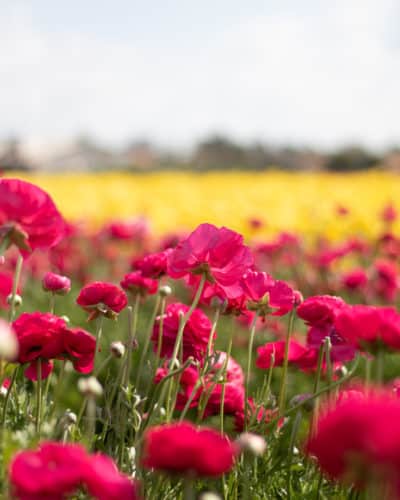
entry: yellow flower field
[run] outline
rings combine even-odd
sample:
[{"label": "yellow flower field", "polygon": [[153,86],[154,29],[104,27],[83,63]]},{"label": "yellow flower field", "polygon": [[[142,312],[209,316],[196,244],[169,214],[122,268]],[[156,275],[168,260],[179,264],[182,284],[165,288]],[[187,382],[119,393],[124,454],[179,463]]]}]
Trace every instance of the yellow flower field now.
[{"label": "yellow flower field", "polygon": [[[386,202],[393,202],[396,207],[400,198],[400,177],[392,173],[373,171],[365,173],[340,174],[318,173],[287,173],[275,171],[260,173],[237,172],[200,174],[176,172],[144,174],[115,173],[71,174],[50,175],[46,174],[22,174],[17,176],[43,187],[50,193],[65,216],[75,220],[86,219],[97,225],[108,220],[143,215],[149,218],[156,232],[162,232],[189,229],[204,221],[228,226],[247,235],[251,233],[248,223],[249,218],[258,217],[266,224],[259,234],[272,234],[282,230],[293,230],[311,237],[321,233],[335,239],[348,234],[358,234],[375,235],[382,226],[378,216]],[[337,216],[335,208],[339,203],[351,210],[347,217]]]}]

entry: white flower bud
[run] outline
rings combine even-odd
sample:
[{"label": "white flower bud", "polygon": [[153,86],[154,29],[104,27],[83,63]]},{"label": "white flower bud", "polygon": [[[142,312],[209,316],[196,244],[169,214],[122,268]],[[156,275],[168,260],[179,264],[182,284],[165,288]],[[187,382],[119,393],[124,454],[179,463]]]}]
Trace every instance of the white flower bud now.
[{"label": "white flower bud", "polygon": [[64,320],[66,324],[70,324],[70,320],[68,316],[64,315],[62,315],[61,318],[62,319]]},{"label": "white flower bud", "polygon": [[101,385],[95,376],[91,376],[87,378],[80,378],[78,381],[78,389],[82,394],[86,396],[99,397],[103,394],[103,389]]},{"label": "white flower bud", "polygon": [[[15,294],[14,299],[14,306],[17,307],[21,306],[22,304],[22,298],[19,294]],[[13,295],[14,294],[10,293],[7,298],[7,302],[10,306],[12,303]]]},{"label": "white flower bud", "polygon": [[17,358],[18,354],[19,346],[16,334],[8,323],[0,319],[0,359],[4,359],[9,361],[13,361]]},{"label": "white flower bud", "polygon": [[243,433],[238,437],[237,442],[242,451],[247,451],[255,456],[259,456],[263,455],[266,449],[266,444],[265,440],[262,436],[252,433],[247,432]]},{"label": "white flower bud", "polygon": [[67,409],[61,419],[61,423],[66,427],[76,424],[77,420],[77,415],[73,412]]},{"label": "white flower bud", "polygon": [[112,355],[116,358],[122,358],[125,353],[125,347],[123,343],[118,341],[114,341],[116,342],[112,342],[110,346],[110,351]]},{"label": "white flower bud", "polygon": [[205,492],[201,492],[197,498],[199,499],[197,500],[222,500],[222,497],[218,494],[214,492],[210,491],[203,491]]},{"label": "white flower bud", "polygon": [[172,293],[172,289],[170,286],[166,285],[159,287],[159,293],[161,297],[166,297],[171,295]]}]

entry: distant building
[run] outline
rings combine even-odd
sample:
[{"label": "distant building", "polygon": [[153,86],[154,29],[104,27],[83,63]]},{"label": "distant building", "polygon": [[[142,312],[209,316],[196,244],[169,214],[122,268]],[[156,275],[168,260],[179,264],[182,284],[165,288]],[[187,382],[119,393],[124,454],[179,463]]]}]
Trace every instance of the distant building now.
[{"label": "distant building", "polygon": [[21,150],[20,144],[17,139],[10,139],[0,144],[0,171],[32,170],[33,166],[29,159],[25,156]]}]

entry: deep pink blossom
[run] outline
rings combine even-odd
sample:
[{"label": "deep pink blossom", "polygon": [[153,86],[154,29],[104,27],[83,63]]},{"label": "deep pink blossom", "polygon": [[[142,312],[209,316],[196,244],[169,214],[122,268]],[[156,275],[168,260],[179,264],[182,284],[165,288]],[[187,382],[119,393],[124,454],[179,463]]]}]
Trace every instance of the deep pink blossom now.
[{"label": "deep pink blossom", "polygon": [[82,288],[76,301],[81,307],[90,313],[90,319],[100,314],[113,317],[127,306],[128,301],[125,292],[115,285],[111,283],[103,282],[91,282]]},{"label": "deep pink blossom", "polygon": [[37,248],[47,249],[55,245],[64,237],[66,228],[63,219],[49,195],[38,187],[28,182],[16,179],[4,179],[0,180],[0,241],[7,237],[9,244],[15,244],[24,255]]},{"label": "deep pink blossom", "polygon": [[[209,339],[211,332],[212,324],[206,315],[199,309],[195,309],[184,327],[182,343],[183,351],[183,359],[185,360],[192,355],[195,359],[202,360],[206,352]],[[167,306],[163,320],[161,356],[171,357],[172,356],[181,317],[188,312],[189,307],[181,303],[173,303]],[[161,317],[157,317],[155,323],[152,336],[152,340],[154,347],[156,353],[158,349],[160,323]]]},{"label": "deep pink blossom", "polygon": [[144,467],[167,472],[173,474],[186,475],[200,477],[218,477],[232,469],[238,450],[237,446],[226,437],[211,429],[198,427],[188,422],[165,424],[148,429],[144,437],[144,444],[142,462]]},{"label": "deep pink blossom", "polygon": [[205,274],[209,282],[217,282],[220,286],[229,286],[237,284],[241,277],[253,264],[253,258],[250,249],[243,244],[243,236],[225,227],[218,228],[211,224],[202,224],[180,243],[169,256],[167,266],[168,274],[174,278],[181,278],[190,274]]},{"label": "deep pink blossom", "polygon": [[47,272],[43,278],[42,285],[45,291],[49,291],[61,295],[65,295],[70,291],[71,287],[71,280],[67,277],[56,274],[51,272]]},{"label": "deep pink blossom", "polygon": [[159,278],[167,273],[167,262],[168,256],[172,253],[173,249],[172,248],[168,248],[160,252],[146,255],[140,258],[136,258],[131,261],[131,265],[133,269],[141,271],[143,276],[149,278],[155,279]]},{"label": "deep pink blossom", "polygon": [[126,291],[131,293],[134,295],[138,294],[142,296],[151,295],[157,293],[158,287],[158,281],[154,279],[148,278],[144,276],[141,271],[137,271],[126,274],[120,284],[122,288]]},{"label": "deep pink blossom", "polygon": [[36,450],[28,450],[17,453],[11,462],[9,475],[13,497],[20,500],[61,500],[72,495],[82,488],[87,489],[90,495],[99,500],[117,500],[121,499],[134,500],[138,499],[137,485],[126,476],[120,473],[111,458],[102,454],[89,455],[81,444],[63,444],[55,442],[45,442]]},{"label": "deep pink blossom", "polygon": [[241,281],[241,286],[249,303],[248,305],[249,309],[257,309],[262,316],[269,312],[274,315],[282,316],[294,308],[295,300],[294,290],[284,281],[275,280],[265,272],[261,272],[249,270],[244,275]]}]

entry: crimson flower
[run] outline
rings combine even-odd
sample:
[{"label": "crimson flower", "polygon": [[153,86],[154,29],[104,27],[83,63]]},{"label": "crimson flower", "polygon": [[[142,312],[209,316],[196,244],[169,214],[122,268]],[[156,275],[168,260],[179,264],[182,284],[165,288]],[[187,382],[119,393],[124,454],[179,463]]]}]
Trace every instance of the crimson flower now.
[{"label": "crimson flower", "polygon": [[22,364],[29,363],[28,367],[25,371],[25,375],[32,380],[37,380],[37,365],[40,361],[42,379],[45,379],[51,373],[53,366],[51,360],[57,358],[63,350],[62,333],[66,326],[65,321],[57,316],[47,313],[33,312],[35,313],[23,313],[12,325],[17,337],[19,344],[19,349],[18,362]]},{"label": "crimson flower", "polygon": [[[256,366],[263,369],[269,369],[269,368],[283,365],[286,341],[278,341],[276,342],[269,342],[264,345],[257,348],[258,356],[256,362]],[[289,352],[288,357],[289,363],[295,363],[307,354],[307,348],[295,341],[291,340],[289,344]],[[273,366],[271,363],[271,355],[274,355],[274,359]]]},{"label": "crimson flower", "polygon": [[236,445],[230,441],[228,437],[220,434],[212,429],[197,427],[188,422],[161,425],[151,428],[145,433],[142,463],[145,468],[153,469],[173,474],[201,477],[217,477],[231,470],[234,464],[238,449]]},{"label": "crimson flower", "polygon": [[168,257],[167,266],[168,275],[174,278],[181,278],[190,274],[200,275],[204,273],[209,282],[215,282],[224,287],[228,287],[237,284],[242,276],[253,264],[253,258],[250,249],[243,244],[243,236],[225,227],[218,228],[211,224],[200,224],[187,238],[180,242]]},{"label": "crimson flower", "polygon": [[115,285],[111,283],[97,281],[89,284],[82,288],[76,301],[81,307],[90,313],[89,320],[94,319],[100,314],[113,318],[127,306],[128,301],[125,292]]},{"label": "crimson flower", "polygon": [[352,290],[356,290],[364,288],[368,281],[368,277],[364,269],[360,268],[357,268],[344,274],[341,279],[342,283],[347,289]]},{"label": "crimson flower", "polygon": [[38,362],[40,362],[42,379],[46,379],[53,369],[52,359],[70,359],[78,372],[85,373],[92,372],[96,341],[94,337],[83,329],[69,329],[63,319],[49,313],[34,312],[36,313],[23,313],[12,325],[17,337],[19,348],[18,362],[22,364],[29,363],[28,367],[25,371],[25,376],[32,380],[37,380],[37,374]]},{"label": "crimson flower", "polygon": [[241,286],[248,301],[248,308],[251,310],[258,310],[260,315],[265,315],[269,313],[279,316],[283,315],[292,310],[295,304],[296,298],[295,294],[291,287],[284,281],[274,280],[268,273],[249,270],[244,275],[241,281]]},{"label": "crimson flower", "polygon": [[320,296],[316,296],[310,297],[300,304],[296,311],[298,316],[304,320],[309,325],[322,327],[328,324],[333,324],[336,313],[347,304],[339,297],[327,295],[322,295]]},{"label": "crimson flower", "polygon": [[126,274],[123,279],[120,283],[121,287],[128,292],[130,292],[134,295],[138,294],[144,297],[148,294],[151,295],[157,293],[158,287],[158,281],[144,276],[141,271],[137,271]]},{"label": "crimson flower", "polygon": [[55,245],[64,237],[66,228],[65,223],[50,196],[40,188],[30,183],[16,179],[0,179],[0,241],[5,239],[9,245],[15,244],[24,256],[37,248],[47,249]]},{"label": "crimson flower", "polygon": [[400,315],[394,308],[388,307],[380,307],[361,305],[355,305],[353,306],[347,306],[338,313],[335,320],[335,327],[338,333],[346,340],[350,343],[363,350],[368,350],[373,352],[382,346],[392,349],[400,350]]},{"label": "crimson flower", "polygon": [[[183,359],[184,361],[191,356],[198,360],[202,360],[206,352],[209,339],[211,333],[212,325],[207,316],[199,309],[195,309],[184,327],[182,343],[183,349]],[[163,320],[163,324],[161,344],[161,356],[172,357],[173,351],[181,317],[187,313],[189,309],[187,305],[180,303],[173,303],[167,306]],[[155,353],[158,349],[160,322],[161,318],[160,316],[156,318],[151,339],[153,343]]]},{"label": "crimson flower", "polygon": [[45,442],[36,450],[28,450],[17,453],[11,462],[9,475],[13,497],[22,500],[32,500],[49,499],[60,500],[77,492],[83,487],[87,488],[89,494],[99,500],[118,500],[122,498],[129,500],[137,499],[136,485],[126,476],[120,473],[111,458],[101,454],[89,455],[83,446],[78,444],[62,444],[54,442]]},{"label": "crimson flower", "polygon": [[308,453],[316,457],[322,470],[332,478],[347,481],[354,482],[359,486],[371,481],[382,481],[383,485],[398,483],[398,476],[400,472],[400,400],[388,394],[369,389],[364,395],[357,391],[350,391],[345,397],[340,399],[335,407],[329,406],[321,415],[316,426],[316,432],[308,441],[306,448]]},{"label": "crimson flower", "polygon": [[71,281],[69,278],[51,272],[47,272],[43,278],[42,282],[43,290],[48,291],[61,295],[65,295],[70,291],[71,287]]},{"label": "crimson flower", "polygon": [[159,278],[167,273],[167,262],[168,256],[172,253],[173,249],[172,248],[168,248],[160,252],[151,254],[148,254],[143,257],[132,260],[131,265],[134,270],[141,271],[144,277],[156,279]]}]

